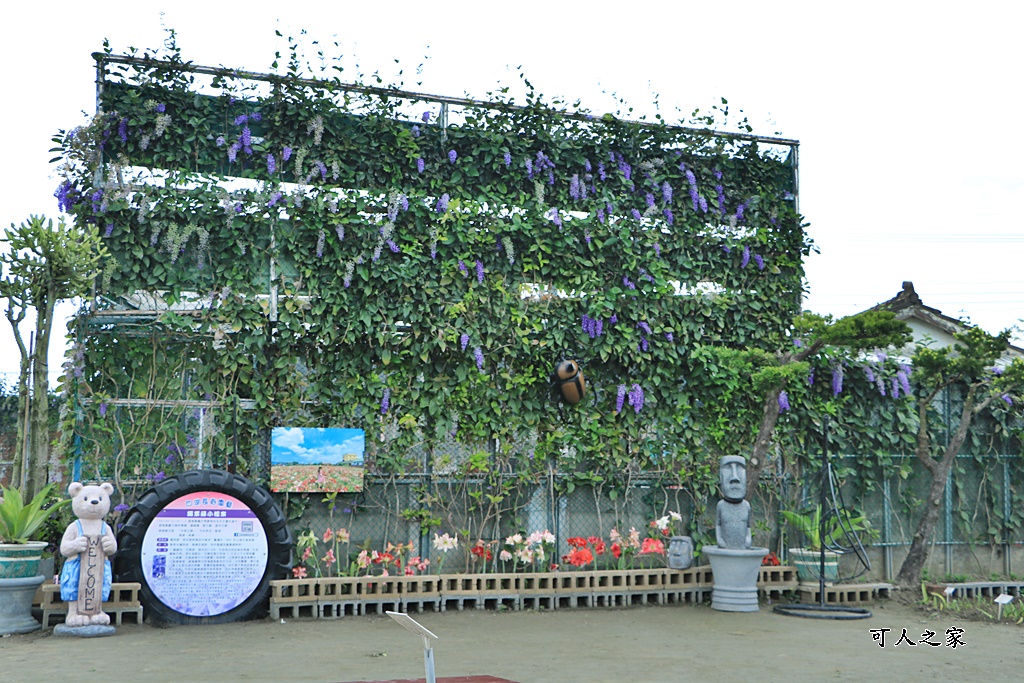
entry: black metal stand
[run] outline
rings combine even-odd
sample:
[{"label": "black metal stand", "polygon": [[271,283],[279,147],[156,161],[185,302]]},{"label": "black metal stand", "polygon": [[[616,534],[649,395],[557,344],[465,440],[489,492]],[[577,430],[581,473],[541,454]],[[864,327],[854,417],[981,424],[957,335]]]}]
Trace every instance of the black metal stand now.
[{"label": "black metal stand", "polygon": [[[855,578],[870,570],[870,561],[859,538],[849,523],[829,457],[829,421],[826,415],[823,425],[824,436],[819,505],[820,509],[818,536],[820,540],[819,577],[819,604],[804,604],[778,605],[773,608],[774,612],[788,616],[807,618],[842,620],[864,619],[872,616],[872,612],[864,608],[826,604],[825,582],[825,551],[829,550],[842,554],[854,552],[864,568],[851,578]],[[825,533],[834,515],[849,545],[843,545],[829,533]]]}]

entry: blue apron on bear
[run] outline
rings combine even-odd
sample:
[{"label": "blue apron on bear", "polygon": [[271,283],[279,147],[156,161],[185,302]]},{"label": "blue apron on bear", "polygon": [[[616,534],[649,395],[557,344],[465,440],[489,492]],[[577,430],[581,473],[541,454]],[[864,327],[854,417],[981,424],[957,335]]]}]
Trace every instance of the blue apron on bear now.
[{"label": "blue apron on bear", "polygon": [[[76,555],[64,562],[60,575],[61,597],[62,601],[77,601],[80,577],[80,555]],[[110,559],[105,559],[102,587],[102,601],[108,601],[111,590],[112,574]],[[80,521],[76,520],[80,537],[84,533]],[[105,522],[102,527],[102,534],[105,535],[107,530]]]}]

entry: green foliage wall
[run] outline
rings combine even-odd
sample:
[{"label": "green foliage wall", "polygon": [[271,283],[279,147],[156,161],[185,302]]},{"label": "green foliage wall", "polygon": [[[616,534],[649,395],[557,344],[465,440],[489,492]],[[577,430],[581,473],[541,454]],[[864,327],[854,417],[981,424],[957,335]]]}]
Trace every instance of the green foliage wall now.
[{"label": "green foliage wall", "polygon": [[[207,82],[176,55],[169,61],[116,61],[106,56],[100,112],[90,126],[57,137],[66,175],[57,197],[79,220],[96,222],[110,252],[100,292],[108,303],[143,292],[161,292],[166,302],[194,301],[193,310],[162,314],[158,321],[94,316],[80,320],[72,374],[80,399],[77,411],[82,451],[99,460],[117,437],[163,455],[163,444],[183,444],[182,426],[198,408],[133,416],[136,434],[127,440],[106,418],[106,401],[119,398],[255,402],[255,411],[222,409],[210,456],[216,461],[239,440],[246,455],[272,425],[364,427],[378,474],[418,468],[407,458],[411,448],[454,439],[530,451],[534,464],[559,459],[558,469],[611,480],[627,466],[684,472],[708,456],[700,399],[720,380],[693,351],[697,344],[778,347],[799,304],[807,239],[794,206],[794,175],[788,147],[679,127],[552,110],[531,90],[523,107],[465,104],[451,125],[437,125],[440,103],[379,89],[346,89],[336,81],[304,82],[292,75],[249,81],[224,70]],[[556,400],[550,375],[563,357],[578,360],[587,379],[588,395],[574,407]],[[738,434],[729,446],[736,453],[750,434]]]}]

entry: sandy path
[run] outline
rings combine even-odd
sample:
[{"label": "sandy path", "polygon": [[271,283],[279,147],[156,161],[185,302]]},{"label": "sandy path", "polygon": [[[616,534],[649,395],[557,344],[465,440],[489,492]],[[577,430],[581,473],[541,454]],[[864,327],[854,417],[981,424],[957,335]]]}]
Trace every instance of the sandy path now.
[{"label": "sandy path", "polygon": [[[856,621],[828,621],[780,616],[763,607],[759,613],[719,613],[705,606],[676,606],[541,612],[457,612],[411,615],[440,637],[435,646],[437,676],[491,674],[522,683],[692,681],[1024,681],[1024,627],[1002,624],[956,621],[951,614],[931,617],[892,601],[873,606],[874,617]],[[421,641],[385,617],[351,617],[338,621],[288,620],[284,623],[265,621],[203,627],[122,626],[115,637],[103,639],[66,639],[43,633],[0,638],[0,682],[17,683],[105,680],[143,683],[209,681],[290,681],[329,682],[421,677],[424,673]],[[938,634],[933,640],[944,643],[947,628],[963,628],[963,647],[893,646],[905,627],[915,643],[927,629]],[[883,649],[872,638],[870,629],[890,628]]]}]

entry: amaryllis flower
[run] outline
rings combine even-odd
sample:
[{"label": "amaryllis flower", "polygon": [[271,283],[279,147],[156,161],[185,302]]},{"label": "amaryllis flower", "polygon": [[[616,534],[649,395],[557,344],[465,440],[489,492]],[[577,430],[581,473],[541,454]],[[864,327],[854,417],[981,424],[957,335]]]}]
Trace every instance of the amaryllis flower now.
[{"label": "amaryllis flower", "polygon": [[299,566],[292,568],[293,578],[300,579],[307,577],[307,568]]},{"label": "amaryllis flower", "polygon": [[665,547],[662,540],[655,538],[648,537],[643,540],[642,546],[639,552],[640,555],[651,554],[665,555]]}]

